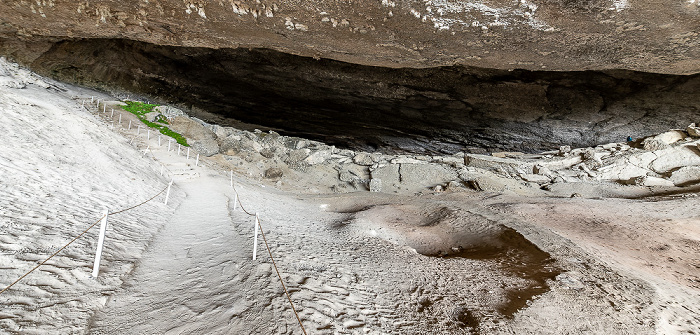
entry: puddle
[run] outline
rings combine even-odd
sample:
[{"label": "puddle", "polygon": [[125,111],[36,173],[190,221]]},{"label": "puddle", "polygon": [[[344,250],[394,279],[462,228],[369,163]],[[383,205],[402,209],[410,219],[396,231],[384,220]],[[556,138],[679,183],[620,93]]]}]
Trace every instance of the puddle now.
[{"label": "puddle", "polygon": [[380,205],[354,213],[354,218],[344,222],[364,226],[365,231],[372,231],[379,237],[397,244],[409,246],[422,255],[447,259],[454,258],[465,258],[498,264],[499,268],[510,276],[520,278],[519,282],[506,289],[506,302],[497,307],[497,311],[505,317],[510,318],[536,296],[549,291],[548,280],[552,280],[564,271],[554,265],[554,261],[548,253],[543,251],[517,231],[478,214],[464,209],[430,205]]},{"label": "puddle", "polygon": [[441,257],[446,258],[463,258],[479,260],[491,260],[499,263],[501,269],[514,276],[527,280],[531,283],[524,287],[511,288],[506,291],[507,302],[498,308],[498,312],[511,319],[514,314],[527,305],[528,301],[536,296],[550,291],[546,280],[552,280],[564,271],[553,265],[554,261],[548,253],[543,251],[512,228],[505,227],[498,238],[501,246],[487,246],[483,248],[473,248],[457,251]]}]

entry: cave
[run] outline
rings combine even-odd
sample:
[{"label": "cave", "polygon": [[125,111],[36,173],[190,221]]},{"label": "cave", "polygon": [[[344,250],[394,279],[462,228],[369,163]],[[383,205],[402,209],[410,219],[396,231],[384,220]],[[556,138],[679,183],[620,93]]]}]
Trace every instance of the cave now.
[{"label": "cave", "polygon": [[263,48],[208,48],[159,45],[123,39],[73,39],[56,41],[26,63],[37,72],[64,81],[101,89],[114,94],[175,105],[208,122],[248,129],[274,130],[282,134],[314,139],[343,148],[390,153],[449,154],[459,152],[484,153],[501,151],[538,152],[556,149],[563,145],[582,147],[639,138],[671,128],[681,128],[694,121],[700,110],[700,75],[670,75],[627,70],[547,71],[490,69],[459,65],[422,68],[368,66],[321,58],[299,56]]}]

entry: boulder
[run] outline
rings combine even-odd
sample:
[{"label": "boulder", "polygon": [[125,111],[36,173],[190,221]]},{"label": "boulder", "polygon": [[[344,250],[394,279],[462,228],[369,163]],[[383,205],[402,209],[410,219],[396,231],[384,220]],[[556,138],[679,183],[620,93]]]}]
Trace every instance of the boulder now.
[{"label": "boulder", "polygon": [[267,169],[264,173],[264,177],[268,179],[277,179],[281,178],[284,174],[283,170],[279,168],[274,167]]},{"label": "boulder", "polygon": [[473,154],[467,154],[465,157],[465,164],[469,167],[474,167],[488,170],[501,171],[505,171],[509,173],[517,174],[520,170],[525,171],[532,171],[534,163],[520,161],[515,159],[494,157],[485,155]]},{"label": "boulder", "polygon": [[662,150],[668,148],[672,144],[681,140],[687,137],[687,135],[684,131],[680,130],[672,130],[654,136],[645,138],[642,142],[643,147],[645,150],[652,151]]},{"label": "boulder", "polygon": [[689,136],[694,137],[700,137],[700,127],[697,127],[695,123],[691,123],[686,129],[686,133],[687,132]]},{"label": "boulder", "polygon": [[655,172],[662,174],[681,167],[692,166],[700,166],[700,155],[698,155],[698,151],[696,145],[684,145],[670,148],[665,150],[653,152],[656,157],[649,165],[650,169]]},{"label": "boulder", "polygon": [[172,130],[177,132],[189,139],[196,140],[212,139],[215,140],[216,136],[210,129],[201,123],[192,119],[188,117],[183,116],[179,116],[172,119],[169,126]]},{"label": "boulder", "polygon": [[685,186],[693,184],[700,182],[700,166],[687,166],[679,169],[671,173],[670,181],[677,186]]},{"label": "boulder", "polygon": [[193,140],[188,142],[194,150],[201,155],[209,157],[219,153],[219,146],[217,141],[213,139],[205,139],[201,140]]},{"label": "boulder", "polygon": [[314,165],[323,163],[331,157],[332,153],[332,151],[328,150],[320,150],[315,152],[314,152],[304,159],[304,161],[310,165]]},{"label": "boulder", "polygon": [[399,173],[399,169],[400,165],[394,164],[390,164],[388,165],[380,166],[375,169],[371,172],[371,180],[377,179],[381,179],[384,186],[393,185],[397,185],[401,182],[401,178]]},{"label": "boulder", "polygon": [[355,155],[352,161],[356,164],[366,166],[370,166],[374,164],[375,163],[370,154],[366,153],[360,153],[356,155]]},{"label": "boulder", "polygon": [[552,179],[548,177],[543,175],[535,174],[520,174],[521,178],[526,181],[541,184],[550,183]]},{"label": "boulder", "polygon": [[401,164],[399,169],[400,183],[408,188],[419,188],[432,187],[438,184],[443,184],[456,179],[459,177],[457,171],[439,164]]}]

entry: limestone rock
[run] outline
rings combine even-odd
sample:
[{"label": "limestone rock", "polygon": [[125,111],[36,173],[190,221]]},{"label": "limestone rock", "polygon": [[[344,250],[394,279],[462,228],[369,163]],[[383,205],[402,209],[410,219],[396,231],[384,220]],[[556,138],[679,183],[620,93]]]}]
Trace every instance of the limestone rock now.
[{"label": "limestone rock", "polygon": [[392,164],[427,164],[428,162],[424,160],[420,160],[408,157],[402,156],[390,160],[391,165]]},{"label": "limestone rock", "polygon": [[152,122],[156,122],[158,116],[163,115],[159,112],[152,112],[144,114],[145,119],[148,121]]},{"label": "limestone rock", "polygon": [[277,179],[281,178],[284,174],[283,170],[282,169],[273,167],[268,169],[264,172],[264,177],[268,179]]},{"label": "limestone rock", "polygon": [[674,171],[669,179],[677,186],[685,186],[693,184],[700,182],[700,166],[686,166]]},{"label": "limestone rock", "polygon": [[686,133],[682,131],[678,130],[672,130],[644,139],[642,142],[643,147],[645,150],[652,151],[662,150],[668,148],[672,144],[677,142],[687,137]]},{"label": "limestone rock", "polygon": [[314,165],[323,163],[328,159],[330,158],[332,154],[330,150],[322,150],[314,152],[304,159],[304,161],[310,165]]},{"label": "limestone rock", "polygon": [[370,192],[381,192],[382,188],[382,180],[380,179],[371,179],[369,183],[369,188]]},{"label": "limestone rock", "polygon": [[366,166],[370,166],[374,164],[375,163],[370,154],[366,153],[358,153],[353,159],[354,163],[360,165]]},{"label": "limestone rock", "polygon": [[384,186],[393,185],[397,185],[401,182],[401,178],[399,173],[399,169],[400,165],[394,164],[387,165],[381,166],[375,169],[371,173],[371,180],[381,179]]},{"label": "limestone rock", "polygon": [[207,157],[212,156],[219,153],[219,146],[216,140],[212,139],[204,139],[200,140],[195,140],[189,141],[192,148],[198,153],[202,155]]},{"label": "limestone rock", "polygon": [[169,119],[186,115],[182,110],[169,106],[164,105],[162,106],[158,106],[154,107],[154,111],[158,112],[162,114]]},{"label": "limestone rock", "polygon": [[526,181],[541,184],[548,183],[552,182],[550,178],[543,175],[535,174],[520,174],[521,178]]},{"label": "limestone rock", "polygon": [[689,136],[694,137],[700,137],[700,127],[697,127],[695,123],[691,123],[686,129],[686,133],[687,132]]},{"label": "limestone rock", "polygon": [[305,149],[298,149],[294,150],[289,153],[287,161],[290,162],[298,162],[303,161],[308,157],[309,157],[311,151],[309,149],[303,148]]},{"label": "limestone rock", "polygon": [[170,121],[170,128],[175,131],[179,133],[189,139],[198,140],[210,139],[215,140],[216,138],[214,133],[207,127],[203,125],[203,124],[188,117],[183,116],[179,116],[174,118]]},{"label": "limestone rock", "polygon": [[399,172],[400,174],[400,181],[402,185],[406,185],[410,187],[431,187],[437,184],[442,184],[458,178],[458,174],[455,170],[447,168],[442,165],[430,164],[401,164]]}]

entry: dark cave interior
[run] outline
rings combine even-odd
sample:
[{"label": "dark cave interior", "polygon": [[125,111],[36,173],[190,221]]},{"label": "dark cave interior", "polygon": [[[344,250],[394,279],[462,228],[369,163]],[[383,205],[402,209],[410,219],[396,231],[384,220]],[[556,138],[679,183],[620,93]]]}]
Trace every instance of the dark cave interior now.
[{"label": "dark cave interior", "polygon": [[132,94],[179,107],[204,120],[218,124],[277,131],[283,134],[320,140],[336,146],[367,151],[451,154],[460,151],[483,153],[499,151],[537,152],[555,149],[564,144],[578,147],[623,141],[629,136],[636,138],[697,122],[700,109],[700,74],[687,76],[656,74],[621,70],[562,72],[487,69],[458,66],[419,69],[374,67],[298,56],[265,49],[212,49],[164,46],[119,39],[85,39],[57,41],[45,52],[27,64],[32,70],[66,82],[97,88],[116,94]]}]

